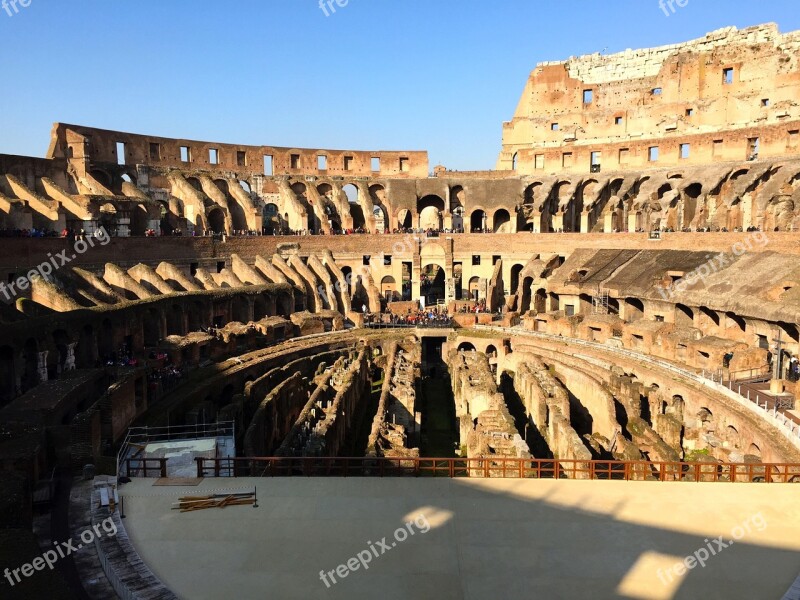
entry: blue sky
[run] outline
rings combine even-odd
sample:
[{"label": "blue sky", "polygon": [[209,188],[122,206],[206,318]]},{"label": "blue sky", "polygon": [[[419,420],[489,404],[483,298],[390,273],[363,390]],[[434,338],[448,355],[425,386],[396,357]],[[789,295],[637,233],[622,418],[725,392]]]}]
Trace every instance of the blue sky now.
[{"label": "blue sky", "polygon": [[800,29],[797,0],[690,0],[667,18],[656,0],[352,0],[326,17],[316,0],[29,0],[31,5],[10,16],[0,8],[0,54],[3,82],[0,93],[0,153],[44,156],[52,123],[58,121],[140,133],[245,144],[374,150],[428,149],[431,163],[464,170],[493,168],[500,147],[502,122],[511,118],[527,77],[537,62],[601,51],[609,52],[686,41],[727,25],[742,27],[773,21],[784,31]]}]

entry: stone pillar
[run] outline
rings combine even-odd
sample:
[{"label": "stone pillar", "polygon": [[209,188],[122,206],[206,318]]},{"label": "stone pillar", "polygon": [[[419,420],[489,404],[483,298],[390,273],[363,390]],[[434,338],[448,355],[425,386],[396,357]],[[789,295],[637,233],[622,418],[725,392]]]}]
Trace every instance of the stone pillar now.
[{"label": "stone pillar", "polygon": [[445,302],[449,304],[452,301],[456,299],[455,290],[455,277],[449,277],[446,279],[445,294]]},{"label": "stone pillar", "polygon": [[563,217],[564,217],[563,213],[559,213],[552,216],[552,225],[553,231],[558,232],[559,230],[563,230]]},{"label": "stone pillar", "polygon": [[541,225],[542,217],[540,212],[536,212],[531,216],[532,228],[534,233],[542,233]]},{"label": "stone pillar", "polygon": [[589,233],[589,213],[583,212],[580,216],[580,233]]},{"label": "stone pillar", "polygon": [[411,299],[414,301],[418,301],[421,295],[421,259],[417,250],[412,260],[411,281]]},{"label": "stone pillar", "polygon": [[613,232],[614,213],[612,212],[608,213],[608,212],[603,215],[603,231],[606,233]]},{"label": "stone pillar", "polygon": [[[117,213],[116,224],[116,237],[130,237],[131,212],[127,211],[121,211]],[[114,235],[115,231],[110,231],[109,234]]]},{"label": "stone pillar", "polygon": [[40,383],[48,381],[47,358],[49,351],[43,351],[37,353],[37,370]]},{"label": "stone pillar", "polygon": [[634,213],[629,213],[628,216],[628,231],[631,232],[635,232],[636,230],[637,215]]},{"label": "stone pillar", "polygon": [[78,342],[74,342],[67,345],[67,354],[63,368],[64,371],[70,371],[76,369],[75,353],[75,348]]}]

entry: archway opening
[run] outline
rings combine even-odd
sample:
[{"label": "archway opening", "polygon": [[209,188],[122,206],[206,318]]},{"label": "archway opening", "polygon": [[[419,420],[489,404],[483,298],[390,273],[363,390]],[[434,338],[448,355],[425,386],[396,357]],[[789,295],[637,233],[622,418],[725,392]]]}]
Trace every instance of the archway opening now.
[{"label": "archway opening", "polygon": [[218,234],[225,233],[225,214],[221,208],[213,208],[208,214],[208,220],[209,228],[213,233]]},{"label": "archway opening", "polygon": [[477,302],[480,298],[480,277],[474,276],[469,279],[468,285],[468,292],[470,300],[476,301]]},{"label": "archway opening", "polygon": [[348,184],[342,187],[347,198],[351,217],[353,221],[353,230],[364,230],[366,225],[366,221],[364,213],[359,201],[359,191],[357,186],[353,184]]},{"label": "archway opening", "polygon": [[445,271],[441,266],[433,264],[423,268],[421,278],[421,291],[426,300],[427,305],[437,304],[440,301],[444,300],[445,296]]},{"label": "archway opening", "polygon": [[410,210],[406,209],[401,209],[398,213],[398,224],[400,229],[405,230],[409,230],[413,227],[413,223],[412,214]]},{"label": "archway opening", "polygon": [[487,227],[486,215],[485,211],[479,209],[473,211],[470,216],[470,231],[473,233],[477,233],[486,231]]},{"label": "archway opening", "polygon": [[388,303],[399,299],[399,295],[395,278],[391,276],[384,276],[381,281],[381,295]]},{"label": "archway opening", "polygon": [[509,212],[505,209],[500,209],[495,212],[493,220],[493,231],[496,233],[511,233],[511,221]]},{"label": "archway opening", "polygon": [[417,204],[417,212],[419,216],[420,224],[420,228],[425,230],[429,229],[438,230],[442,230],[442,214],[445,210],[445,202],[441,197],[431,194],[418,199]]}]

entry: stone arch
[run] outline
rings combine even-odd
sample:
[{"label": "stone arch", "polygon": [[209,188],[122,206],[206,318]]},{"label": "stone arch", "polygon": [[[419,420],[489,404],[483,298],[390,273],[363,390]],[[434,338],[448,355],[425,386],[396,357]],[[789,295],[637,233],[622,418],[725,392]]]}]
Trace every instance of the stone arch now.
[{"label": "stone arch", "polygon": [[225,221],[225,215],[222,209],[218,207],[211,210],[208,214],[208,225],[210,231],[217,234],[221,234],[226,232]]},{"label": "stone arch", "polygon": [[739,449],[741,446],[741,437],[739,431],[732,425],[727,425],[725,432],[725,438],[726,446],[733,449]]},{"label": "stone arch", "polygon": [[[54,363],[54,368],[50,374],[50,378],[54,378],[69,367],[68,361],[75,356],[70,357],[70,350],[71,338],[65,329],[58,329],[53,332],[52,337],[56,352],[53,357]],[[71,367],[74,368],[74,359]]]},{"label": "stone arch", "polygon": [[710,422],[713,418],[713,412],[708,408],[704,406],[701,406],[697,414],[698,419],[703,423]]},{"label": "stone arch", "polygon": [[380,233],[384,233],[388,229],[389,223],[388,214],[382,206],[378,204],[373,204],[373,217],[375,225],[375,231]]},{"label": "stone arch", "polygon": [[185,335],[183,308],[179,304],[174,304],[167,310],[167,317],[166,321],[167,331],[167,335],[178,335],[180,336]]},{"label": "stone arch", "polygon": [[439,195],[430,194],[417,200],[417,213],[419,221],[419,227],[422,229],[431,229],[438,230],[442,229],[442,216],[445,209],[445,202]]},{"label": "stone arch", "polygon": [[359,189],[354,183],[347,183],[342,189],[347,198],[349,207],[350,215],[352,219],[353,229],[366,228],[366,217],[359,202]]},{"label": "stone arch", "polygon": [[694,324],[694,310],[683,304],[679,303],[675,305],[675,322],[676,326],[685,327],[692,327]]},{"label": "stone arch", "polygon": [[246,324],[251,321],[250,315],[251,313],[251,308],[249,299],[242,295],[238,295],[233,298],[231,306],[231,320],[244,324]]},{"label": "stone arch", "polygon": [[426,298],[428,304],[433,304],[446,298],[446,271],[444,267],[444,261],[440,263],[430,258],[421,269],[420,286],[421,295]]},{"label": "stone arch", "polygon": [[519,277],[525,265],[518,263],[516,264],[512,264],[510,272],[510,290],[511,294],[518,294],[519,290]]},{"label": "stone arch", "polygon": [[475,208],[470,214],[470,226],[469,231],[473,233],[478,232],[482,232],[488,229],[488,225],[486,213],[482,208]]},{"label": "stone arch", "polygon": [[199,179],[195,177],[186,177],[185,179],[188,184],[197,191],[204,194],[203,190],[202,185]]},{"label": "stone arch", "polygon": [[700,324],[702,325],[710,321],[715,326],[720,326],[720,318],[717,312],[712,310],[705,306],[702,306],[698,309],[701,317]]},{"label": "stone arch", "polygon": [[496,210],[493,216],[493,223],[492,228],[495,233],[512,233],[512,225],[509,211],[501,207],[500,209]]},{"label": "stone arch", "polygon": [[381,296],[388,301],[393,301],[398,299],[398,294],[396,281],[393,276],[388,275],[382,278],[380,286]]},{"label": "stone arch", "polygon": [[521,287],[517,289],[518,303],[518,310],[523,314],[528,312],[532,308],[531,304],[531,300],[533,277],[525,277],[522,282]]},{"label": "stone arch", "polygon": [[233,231],[240,231],[248,229],[245,213],[242,207],[232,194],[229,187],[229,181],[220,178],[214,180],[214,183],[226,197],[231,221],[231,227]]},{"label": "stone arch", "polygon": [[294,305],[293,300],[288,293],[279,293],[276,299],[276,309],[277,315],[288,319],[294,311]]},{"label": "stone arch", "polygon": [[403,229],[409,229],[413,228],[413,221],[412,212],[407,209],[400,209],[397,213],[398,228]]},{"label": "stone arch", "polygon": [[725,313],[727,320],[727,328],[731,328],[735,325],[742,333],[746,333],[747,329],[747,325],[746,321],[743,317],[739,316],[732,312],[729,311]]},{"label": "stone arch", "polygon": [[[538,313],[543,313],[547,312],[547,302],[548,294],[544,288],[538,288],[534,296],[533,309]],[[556,301],[557,303],[557,296]]]},{"label": "stone arch", "polygon": [[130,236],[144,236],[146,233],[150,219],[147,208],[142,204],[134,204],[130,221]]},{"label": "stone arch", "polygon": [[475,301],[479,300],[480,286],[480,279],[478,276],[474,276],[469,279],[468,286],[468,291],[469,299]]},{"label": "stone arch", "polygon": [[145,347],[156,347],[162,338],[161,331],[161,317],[159,312],[153,308],[149,308],[146,317],[142,320],[143,336],[143,342]]},{"label": "stone arch", "polygon": [[450,210],[452,217],[452,230],[457,232],[465,230],[464,217],[465,213],[466,193],[462,185],[455,185],[450,190]]},{"label": "stone arch", "polygon": [[112,191],[113,183],[113,179],[111,175],[106,171],[102,169],[97,168],[93,168],[90,170],[90,174],[95,180],[106,188]]},{"label": "stone arch", "polygon": [[267,299],[262,295],[258,295],[253,298],[253,321],[259,321],[271,315],[267,301]]},{"label": "stone arch", "polygon": [[267,234],[271,234],[279,232],[282,228],[279,207],[273,203],[266,203],[262,212],[262,219],[264,231]]},{"label": "stone arch", "polygon": [[625,316],[628,321],[638,320],[644,318],[644,305],[642,300],[634,297],[627,297],[625,300]]},{"label": "stone arch", "polygon": [[98,224],[106,230],[109,234],[113,235],[117,227],[118,207],[114,204],[109,202],[100,206]]},{"label": "stone arch", "polygon": [[207,311],[203,303],[199,299],[193,303],[191,310],[187,311],[188,327],[188,331],[193,332],[199,332],[204,325],[204,321],[207,316]]},{"label": "stone arch", "polygon": [[434,241],[428,241],[420,250],[421,269],[434,263],[435,264],[442,267],[446,262],[446,252],[443,246]]},{"label": "stone arch", "polygon": [[459,352],[475,352],[476,350],[475,346],[472,343],[465,341],[459,344],[457,348],[458,353]]},{"label": "stone arch", "polygon": [[373,216],[375,220],[375,231],[382,232],[393,229],[390,220],[391,211],[386,196],[386,190],[384,186],[380,184],[374,184],[369,187],[370,199],[373,205]]}]

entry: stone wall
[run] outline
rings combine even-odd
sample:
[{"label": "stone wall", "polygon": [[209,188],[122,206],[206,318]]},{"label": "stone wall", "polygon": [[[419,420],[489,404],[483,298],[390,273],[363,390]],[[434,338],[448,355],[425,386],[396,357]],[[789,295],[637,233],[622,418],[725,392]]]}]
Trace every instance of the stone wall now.
[{"label": "stone wall", "polygon": [[[593,162],[602,165],[602,171],[621,168],[709,164],[723,160],[746,160],[756,154],[760,158],[798,154],[797,131],[800,124],[800,106],[795,102],[800,79],[797,57],[800,32],[780,34],[774,23],[740,30],[728,27],[687,43],[603,55],[597,54],[540,64],[532,71],[512,120],[503,126],[503,147],[496,167],[500,170],[514,167],[521,173],[588,173]],[[649,148],[661,146],[655,161],[649,154]],[[684,154],[680,148],[683,143],[690,146]],[[749,140],[760,138],[757,146]]]}]

